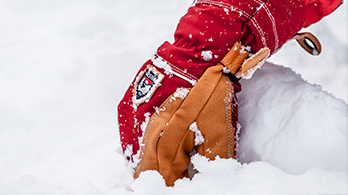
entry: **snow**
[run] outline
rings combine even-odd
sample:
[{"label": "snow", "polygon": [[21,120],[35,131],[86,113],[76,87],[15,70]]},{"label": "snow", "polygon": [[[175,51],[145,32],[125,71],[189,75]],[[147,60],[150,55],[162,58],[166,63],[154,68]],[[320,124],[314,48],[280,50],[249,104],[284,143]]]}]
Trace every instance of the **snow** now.
[{"label": "snow", "polygon": [[201,55],[203,59],[203,60],[208,62],[209,61],[212,59],[213,55],[212,51],[208,51],[210,50],[206,51],[202,51],[201,54]]},{"label": "snow", "polygon": [[313,167],[320,167],[328,170],[347,171],[347,167],[348,163],[347,158],[348,105],[343,101],[338,99],[322,90],[320,86],[309,84],[303,80],[294,72],[291,69],[266,63],[261,69],[257,71],[251,80],[244,80],[241,82],[243,86],[243,90],[239,95],[240,115],[241,131],[239,148],[240,152],[238,157],[241,162],[251,162],[256,160],[269,162],[274,165],[289,173],[297,174],[301,174]]},{"label": "snow", "polygon": [[0,4],[0,177],[0,195],[7,195],[52,195],[187,194],[305,194],[347,194],[347,106],[347,3],[343,4],[335,13],[307,29],[316,35],[323,45],[322,55],[311,57],[297,45],[296,41],[290,41],[248,80],[242,81],[243,91],[239,93],[241,134],[239,144],[238,160],[220,159],[210,162],[203,157],[193,156],[192,163],[199,172],[191,181],[187,179],[178,180],[173,187],[165,187],[163,179],[156,171],[143,172],[135,182],[127,168],[120,147],[115,108],[140,67],[165,40],[173,41],[173,33],[180,18],[191,4],[191,0],[168,1],[150,0],[121,1],[101,0],[77,1],[60,1],[52,0],[16,1],[2,0]]},{"label": "snow", "polygon": [[204,138],[196,122],[195,122],[191,124],[189,128],[189,129],[195,133],[195,138],[194,143],[195,141],[195,146],[196,146],[200,145],[204,143]]},{"label": "snow", "polygon": [[173,95],[174,98],[178,98],[185,99],[185,98],[189,92],[189,89],[185,88],[178,88],[174,94]]},{"label": "snow", "polygon": [[[172,67],[173,65],[168,62],[160,56],[158,55],[153,55],[151,59],[152,63],[159,68],[164,70],[164,73],[171,77],[174,75],[184,80],[185,80],[193,85],[195,85],[197,81],[179,73],[173,70]],[[181,71],[185,73],[187,72],[185,71]],[[177,69],[176,67],[175,69]]]}]

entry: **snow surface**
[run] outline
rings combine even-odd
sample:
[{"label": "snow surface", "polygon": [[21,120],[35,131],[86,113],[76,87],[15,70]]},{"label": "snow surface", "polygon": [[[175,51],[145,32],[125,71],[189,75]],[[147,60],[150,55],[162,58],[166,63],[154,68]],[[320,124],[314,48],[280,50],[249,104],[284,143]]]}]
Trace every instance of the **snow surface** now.
[{"label": "snow surface", "polygon": [[268,60],[282,66],[267,63],[249,80],[242,81],[243,91],[239,94],[241,133],[239,146],[238,161],[221,159],[212,162],[195,155],[192,162],[199,172],[191,181],[187,179],[178,180],[173,187],[167,188],[159,173],[151,171],[142,174],[135,182],[128,171],[121,154],[116,119],[116,106],[141,65],[154,54],[158,46],[166,40],[172,41],[177,22],[191,4],[191,0],[148,0],[122,1],[100,0],[43,0],[19,1],[1,0],[0,6],[0,195],[84,195],[157,194],[300,194],[347,194],[347,63],[347,4],[343,4],[335,13],[309,28],[321,41],[324,50],[320,56],[312,57],[302,50],[294,41],[290,41],[276,54]]}]

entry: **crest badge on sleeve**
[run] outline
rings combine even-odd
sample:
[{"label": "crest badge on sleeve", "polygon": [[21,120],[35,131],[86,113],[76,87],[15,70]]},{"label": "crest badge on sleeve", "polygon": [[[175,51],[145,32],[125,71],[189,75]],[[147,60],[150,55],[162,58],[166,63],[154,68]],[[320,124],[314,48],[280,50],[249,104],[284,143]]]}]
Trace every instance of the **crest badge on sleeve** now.
[{"label": "crest badge on sleeve", "polygon": [[158,71],[154,66],[148,65],[145,70],[140,73],[135,82],[134,88],[133,91],[133,100],[134,104],[139,105],[147,101],[149,101],[157,89],[160,85],[164,78],[164,75]]}]

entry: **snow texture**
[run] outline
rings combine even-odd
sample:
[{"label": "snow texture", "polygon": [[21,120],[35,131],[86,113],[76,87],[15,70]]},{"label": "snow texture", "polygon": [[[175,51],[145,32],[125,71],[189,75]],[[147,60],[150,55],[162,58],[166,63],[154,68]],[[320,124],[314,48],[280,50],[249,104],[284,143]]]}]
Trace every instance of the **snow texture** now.
[{"label": "snow texture", "polygon": [[173,95],[174,98],[178,98],[183,99],[186,97],[189,92],[189,89],[185,88],[178,88],[174,94]]},{"label": "snow texture", "polygon": [[213,56],[213,53],[212,52],[208,50],[209,51],[203,51],[202,50],[201,55],[203,59],[203,60],[207,61],[207,62],[211,60]]},{"label": "snow texture", "polygon": [[137,180],[133,179],[125,163],[120,147],[115,108],[140,67],[165,40],[173,41],[173,33],[180,18],[191,4],[192,0],[180,0],[176,1],[158,0],[113,1],[109,0],[69,1],[46,0],[22,1],[1,0],[0,5],[0,186],[0,195],[62,195],[205,194],[309,195],[330,194],[347,194],[347,18],[347,3],[343,4],[335,13],[306,30],[314,33],[323,45],[322,55],[311,57],[299,47],[295,41],[290,41],[248,80],[242,81],[243,91],[239,93],[241,133],[239,143],[238,160],[217,159],[211,162],[201,156],[193,156],[192,163],[199,172],[191,179],[178,180],[173,187],[166,187],[161,176],[155,171],[143,172]]},{"label": "snow texture", "polygon": [[204,138],[199,128],[198,127],[196,122],[195,122],[191,124],[189,128],[189,129],[195,133],[195,138],[194,143],[195,141],[195,146],[196,146],[200,145],[204,143]]}]

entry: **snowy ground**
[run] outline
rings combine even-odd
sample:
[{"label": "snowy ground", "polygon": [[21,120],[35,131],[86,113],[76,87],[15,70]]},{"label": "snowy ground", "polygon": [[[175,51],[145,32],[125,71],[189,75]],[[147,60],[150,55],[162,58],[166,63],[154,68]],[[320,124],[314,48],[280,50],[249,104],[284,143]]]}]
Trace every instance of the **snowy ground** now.
[{"label": "snowy ground", "polygon": [[94,0],[83,1],[73,0],[45,0],[19,1],[1,0],[0,5],[0,195],[7,195],[52,195],[182,194],[347,194],[347,121],[348,117],[347,92],[347,53],[348,49],[347,30],[347,4],[343,5],[332,15],[309,29],[322,41],[323,53],[318,57],[310,57],[293,41],[285,45],[282,50],[269,60],[281,66],[268,63],[249,80],[243,82],[243,92],[239,93],[240,107],[240,121],[243,127],[238,156],[239,161],[219,159],[208,163],[203,157],[194,156],[193,163],[200,172],[192,181],[178,180],[174,188],[166,188],[162,179],[156,172],[146,172],[135,182],[125,167],[120,151],[115,108],[140,65],[149,58],[164,40],[172,41],[172,34],[180,17],[186,12],[192,0],[142,0],[128,1]]}]

